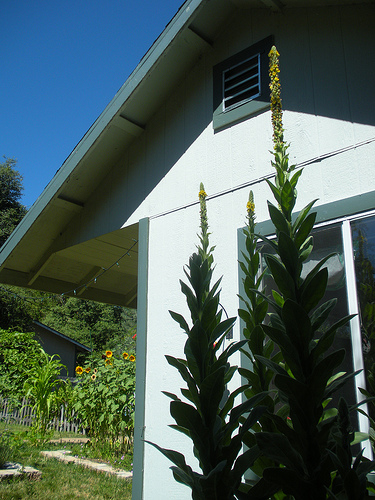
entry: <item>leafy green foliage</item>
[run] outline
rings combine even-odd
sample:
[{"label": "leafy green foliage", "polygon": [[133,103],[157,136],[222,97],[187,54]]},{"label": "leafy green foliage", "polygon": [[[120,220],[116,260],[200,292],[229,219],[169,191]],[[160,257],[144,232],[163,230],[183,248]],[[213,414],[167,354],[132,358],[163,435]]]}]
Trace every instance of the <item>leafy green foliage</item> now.
[{"label": "leafy green foliage", "polygon": [[[261,289],[262,280],[266,271],[259,273],[261,255],[257,245],[258,237],[255,233],[256,226],[255,221],[255,206],[252,192],[250,192],[249,201],[247,205],[248,219],[247,226],[244,230],[246,250],[242,254],[242,260],[240,266],[243,273],[243,296],[240,296],[242,306],[239,310],[239,315],[243,322],[242,334],[248,341],[241,350],[248,364],[248,368],[241,367],[238,371],[247,382],[243,395],[248,399],[265,391],[269,394],[262,404],[267,404],[267,409],[271,414],[275,413],[278,404],[278,414],[285,419],[289,412],[288,407],[280,402],[275,391],[271,391],[271,383],[274,377],[273,365],[282,362],[281,352],[275,349],[274,342],[266,334],[263,324],[266,320],[268,309],[268,302],[265,297],[265,291]],[[271,419],[264,413],[250,431],[244,435],[243,441],[250,449],[256,444],[254,431],[278,431]],[[275,465],[273,460],[261,455],[250,468],[260,478],[263,474],[264,469]],[[278,488],[267,487],[262,492],[272,494]],[[265,358],[271,361],[269,366],[261,360]],[[257,487],[260,495],[261,486],[259,483]]]},{"label": "leafy green foliage", "polygon": [[5,158],[5,162],[0,163],[0,246],[2,246],[27,212],[26,208],[19,201],[22,195],[23,188],[21,175],[16,169],[17,161],[9,158]]},{"label": "leafy green foliage", "polygon": [[328,494],[334,494],[333,498],[365,498],[366,488],[366,474],[375,466],[359,454],[352,465],[351,432],[349,428],[348,407],[342,399],[337,417],[330,417],[325,408],[333,393],[345,383],[354,374],[339,374],[334,377],[345,356],[344,350],[334,350],[332,346],[336,329],[351,318],[343,318],[322,335],[318,330],[334,306],[334,301],[321,303],[327,286],[328,272],[323,266],[329,256],[321,261],[303,278],[302,273],[303,263],[312,251],[313,246],[310,234],[316,215],[309,213],[313,203],[304,208],[296,219],[292,220],[292,211],[296,201],[296,186],[298,177],[292,174],[294,167],[288,164],[287,146],[282,142],[277,142],[275,148],[273,165],[276,170],[275,184],[268,182],[278,204],[278,209],[269,202],[269,213],[276,230],[277,239],[271,244],[277,255],[266,255],[266,262],[279,291],[277,307],[268,324],[263,326],[264,332],[282,352],[283,363],[275,363],[265,356],[255,355],[256,359],[275,372],[274,381],[280,400],[286,403],[289,409],[288,424],[276,415],[269,414],[270,419],[276,427],[276,431],[256,433],[255,438],[262,455],[275,462],[277,466],[265,468],[260,483],[274,485],[298,500],[313,500],[326,499]]},{"label": "leafy green foliage", "polygon": [[40,345],[37,341],[33,339],[33,333],[14,332],[0,329],[0,363],[1,367],[0,378],[0,394],[2,398],[6,398],[16,404],[24,395],[23,387],[28,375],[35,365],[41,362],[40,349]]},{"label": "leafy green foliage", "polygon": [[83,344],[89,346],[92,344],[93,350],[98,352],[108,348],[114,351],[119,355],[124,351],[135,351],[135,341],[132,337],[136,334],[136,311],[131,309],[115,306],[74,298],[56,297],[50,300],[48,310],[41,321],[45,324]]},{"label": "leafy green foliage", "polygon": [[25,290],[18,287],[1,285],[0,290],[0,328],[7,330],[9,329],[24,332],[31,331],[33,320],[41,320],[48,306],[48,302],[44,297],[44,293],[31,290]]},{"label": "leafy green foliage", "polygon": [[135,356],[126,352],[119,356],[115,356],[109,349],[105,355],[92,361],[84,367],[77,367],[76,370],[79,380],[72,394],[73,407],[77,416],[88,433],[92,438],[92,446],[96,443],[105,442],[117,453],[127,452],[132,444],[134,424],[135,386]]}]

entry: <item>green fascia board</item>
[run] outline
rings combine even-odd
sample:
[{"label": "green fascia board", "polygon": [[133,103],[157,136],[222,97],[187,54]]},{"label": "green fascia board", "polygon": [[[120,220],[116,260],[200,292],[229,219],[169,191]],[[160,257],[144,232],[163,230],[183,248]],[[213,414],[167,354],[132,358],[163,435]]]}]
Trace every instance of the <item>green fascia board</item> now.
[{"label": "green fascia board", "polygon": [[123,85],[77,145],[35,202],[0,250],[0,269],[13,250],[53,198],[64,183],[72,174],[79,163],[98,139],[105,131],[134,91],[147,76],[160,58],[167,52],[169,47],[184,28],[189,24],[199,8],[209,0],[187,0],[148,51]]},{"label": "green fascia board", "polygon": [[213,116],[213,127],[215,131],[237,123],[251,116],[254,116],[270,108],[269,102],[264,102],[256,100],[253,100],[249,102],[235,108],[231,110],[224,112],[221,105],[214,111]]},{"label": "green fascia board", "polygon": [[136,398],[134,433],[134,451],[133,466],[132,499],[138,500],[143,498],[144,442],[145,401],[146,389],[146,369],[147,347],[147,312],[148,290],[148,271],[149,249],[149,218],[144,218],[139,221],[139,225],[138,229],[139,233],[138,242],[139,251],[138,256],[138,282],[137,305],[137,347],[136,380]]}]

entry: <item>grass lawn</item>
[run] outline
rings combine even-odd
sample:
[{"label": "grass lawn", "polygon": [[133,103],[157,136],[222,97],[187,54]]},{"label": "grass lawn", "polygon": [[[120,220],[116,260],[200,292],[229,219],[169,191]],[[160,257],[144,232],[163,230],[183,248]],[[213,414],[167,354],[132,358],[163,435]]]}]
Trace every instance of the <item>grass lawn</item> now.
[{"label": "grass lawn", "polygon": [[[49,443],[39,446],[33,446],[19,438],[14,453],[13,460],[25,466],[33,466],[42,472],[42,478],[38,481],[26,479],[14,479],[0,481],[0,500],[24,500],[28,499],[41,500],[79,500],[83,499],[98,500],[131,500],[131,481],[122,479],[91,470],[75,464],[61,462],[55,459],[47,459],[40,454],[41,450],[62,449],[61,444],[57,446]],[[53,438],[73,436],[65,433],[57,433]],[[8,426],[17,436],[18,432],[13,426]],[[0,433],[5,427],[0,425]]]}]

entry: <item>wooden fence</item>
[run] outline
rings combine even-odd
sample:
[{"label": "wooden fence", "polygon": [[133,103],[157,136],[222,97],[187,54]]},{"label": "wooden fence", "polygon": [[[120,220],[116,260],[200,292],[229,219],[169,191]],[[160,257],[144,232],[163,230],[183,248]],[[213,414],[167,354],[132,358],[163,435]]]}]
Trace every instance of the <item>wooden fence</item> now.
[{"label": "wooden fence", "polygon": [[[0,422],[15,423],[26,426],[31,426],[33,422],[33,414],[32,407],[28,405],[27,399],[23,398],[20,407],[16,408],[9,402],[5,399],[0,399]],[[80,422],[76,419],[74,419],[74,412],[72,418],[66,418],[66,408],[62,404],[59,417],[54,417],[49,424],[49,428],[62,432],[71,432],[85,434],[85,430],[81,428]]]}]

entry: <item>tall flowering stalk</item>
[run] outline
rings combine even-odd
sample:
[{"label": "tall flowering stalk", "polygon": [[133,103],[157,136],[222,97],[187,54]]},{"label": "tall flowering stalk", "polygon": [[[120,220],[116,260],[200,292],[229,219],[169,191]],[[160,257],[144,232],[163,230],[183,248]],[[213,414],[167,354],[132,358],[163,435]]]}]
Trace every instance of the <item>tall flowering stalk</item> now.
[{"label": "tall flowering stalk", "polygon": [[201,256],[202,260],[207,260],[211,266],[213,262],[213,257],[212,253],[215,247],[210,248],[208,227],[207,206],[206,202],[207,194],[205,191],[203,183],[200,183],[200,190],[198,194],[199,201],[200,205],[200,226],[201,232],[198,236],[200,241],[200,246],[197,247],[199,255]]},{"label": "tall flowering stalk", "polygon": [[[274,160],[271,162],[276,171],[275,184],[268,180],[267,181],[278,204],[278,208],[285,218],[284,229],[288,229],[288,233],[291,237],[293,232],[292,223],[292,212],[296,202],[297,194],[296,187],[298,180],[302,173],[302,168],[293,174],[296,165],[289,165],[288,146],[284,140],[284,132],[282,118],[281,86],[279,76],[280,71],[279,64],[279,53],[274,45],[269,53],[270,67],[269,65],[271,107],[273,131],[274,154]],[[315,203],[316,199],[310,207]]]},{"label": "tall flowering stalk", "polygon": [[334,416],[328,416],[324,410],[332,395],[354,374],[336,374],[345,356],[345,350],[334,350],[333,345],[336,330],[351,318],[346,316],[322,333],[320,329],[337,303],[335,299],[323,302],[328,280],[328,270],[324,265],[331,255],[319,261],[306,277],[302,277],[303,264],[313,250],[313,239],[311,233],[317,213],[309,213],[314,201],[308,204],[296,217],[291,217],[297,196],[296,185],[302,170],[293,173],[295,166],[289,166],[287,150],[283,135],[278,58],[277,49],[273,47],[270,53],[271,102],[274,148],[275,183],[268,181],[279,207],[268,202],[269,213],[276,230],[276,240],[268,241],[275,253],[265,255],[266,262],[278,290],[268,300],[275,312],[269,316],[269,323],[262,325],[264,333],[275,343],[283,357],[283,363],[276,363],[263,355],[254,357],[275,373],[273,381],[281,401],[287,404],[289,411],[288,423],[277,414],[268,414],[278,432],[258,432],[255,438],[262,455],[276,464],[264,469],[262,478],[258,486],[280,488],[285,494],[292,495],[295,500],[324,500],[331,498],[360,500],[366,497],[366,475],[375,465],[362,457],[362,452],[354,459],[350,445],[353,435],[349,422],[347,405],[342,398]]},{"label": "tall flowering stalk", "polygon": [[[242,258],[239,263],[243,273],[243,289],[241,297],[241,307],[238,312],[242,322],[242,336],[246,339],[246,343],[242,349],[243,359],[248,360],[238,369],[244,384],[244,396],[249,399],[266,391],[267,396],[261,403],[267,406],[268,412],[273,414],[275,409],[275,401],[270,390],[270,385],[274,375],[273,371],[257,358],[259,356],[269,358],[275,363],[281,361],[280,352],[275,353],[273,341],[266,336],[262,326],[266,318],[268,310],[268,303],[264,296],[264,290],[262,290],[262,281],[265,271],[259,272],[261,256],[257,246],[258,238],[255,232],[256,228],[254,195],[251,190],[246,207],[247,221],[246,227],[243,231],[245,238],[245,249],[242,253]],[[251,431],[244,435],[243,441],[250,450],[256,443],[254,431],[259,432],[263,430],[274,431],[275,427],[265,413],[253,427]],[[264,457],[260,457],[248,466],[256,476],[261,477],[265,467],[273,466],[274,462]],[[268,489],[261,488],[260,494],[273,494],[277,489],[272,486]],[[249,498],[256,498],[255,493],[263,483],[251,490]]]},{"label": "tall flowering stalk", "polygon": [[270,91],[271,89],[270,97],[272,117],[273,135],[274,147],[275,151],[284,144],[283,135],[282,112],[281,91],[281,87],[279,77],[280,70],[279,65],[279,54],[275,46],[273,46],[269,54],[269,61]]},{"label": "tall flowering stalk", "polygon": [[[211,286],[213,257],[209,242],[206,199],[206,193],[201,183],[199,194],[200,210],[200,232],[198,251],[191,256],[185,272],[189,284],[180,281],[182,291],[186,298],[191,318],[189,324],[181,314],[170,311],[171,316],[180,326],[187,337],[184,350],[185,358],[166,357],[169,364],[177,369],[186,384],[181,390],[181,397],[170,393],[163,393],[171,398],[170,412],[176,423],[172,427],[190,437],[193,443],[193,451],[199,462],[200,472],[196,472],[186,463],[184,455],[176,451],[162,448],[156,444],[150,443],[174,463],[171,468],[175,479],[191,488],[193,500],[234,500],[235,493],[240,486],[243,473],[259,454],[259,449],[252,449],[240,456],[244,434],[254,425],[264,411],[266,407],[253,407],[264,398],[266,394],[259,394],[234,408],[235,397],[241,389],[229,394],[226,387],[236,370],[229,362],[229,357],[244,345],[244,341],[223,346],[226,335],[235,322],[235,318],[221,320],[222,310],[219,304],[220,294],[219,289],[221,278]],[[239,422],[243,416],[242,426]]]},{"label": "tall flowering stalk", "polygon": [[243,294],[240,298],[242,302],[243,307],[239,309],[239,315],[243,322],[244,327],[242,331],[243,335],[248,341],[242,352],[249,360],[250,368],[240,368],[239,372],[241,376],[247,379],[248,387],[245,394],[249,397],[255,394],[269,389],[269,384],[274,374],[262,364],[256,360],[255,355],[263,355],[274,352],[272,343],[267,342],[262,328],[262,324],[265,320],[268,309],[268,304],[261,292],[262,280],[265,272],[259,274],[260,260],[260,253],[257,247],[258,236],[255,233],[255,206],[253,193],[251,190],[247,204],[247,224],[244,230],[246,251],[242,252],[242,259],[239,263],[243,273]]}]

